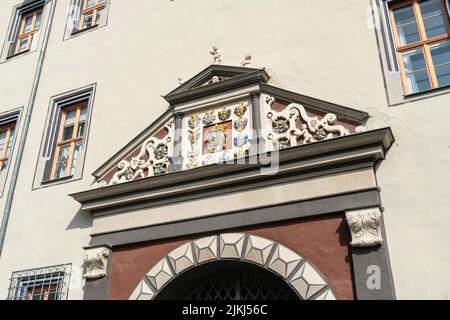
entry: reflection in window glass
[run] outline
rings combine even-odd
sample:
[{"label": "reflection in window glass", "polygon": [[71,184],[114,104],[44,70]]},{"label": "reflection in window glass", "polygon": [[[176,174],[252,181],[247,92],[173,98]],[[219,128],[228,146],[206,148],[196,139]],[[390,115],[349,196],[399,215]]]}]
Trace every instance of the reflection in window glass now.
[{"label": "reflection in window glass", "polygon": [[426,70],[424,71],[420,71],[413,73],[407,74],[407,80],[412,93],[415,93],[426,90],[429,90],[431,87],[428,74]]}]

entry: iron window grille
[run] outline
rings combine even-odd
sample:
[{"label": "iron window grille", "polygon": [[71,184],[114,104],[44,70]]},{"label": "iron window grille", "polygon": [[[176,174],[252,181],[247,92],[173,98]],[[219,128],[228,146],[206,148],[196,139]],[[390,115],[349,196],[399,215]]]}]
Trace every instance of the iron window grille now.
[{"label": "iron window grille", "polygon": [[64,264],[66,265],[61,265],[36,269],[32,269],[14,272],[12,274],[9,290],[8,300],[62,300],[67,299],[68,287],[68,281],[70,276],[71,264]]}]

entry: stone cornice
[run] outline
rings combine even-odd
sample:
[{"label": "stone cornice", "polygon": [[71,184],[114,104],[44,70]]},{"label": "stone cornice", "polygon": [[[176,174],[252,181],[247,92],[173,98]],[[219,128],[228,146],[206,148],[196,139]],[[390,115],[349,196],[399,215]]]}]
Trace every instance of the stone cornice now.
[{"label": "stone cornice", "polygon": [[163,97],[172,105],[184,102],[197,99],[203,97],[212,95],[224,92],[245,86],[250,84],[257,83],[264,83],[269,80],[269,76],[264,70],[260,70],[254,69],[255,71],[248,72],[244,74],[238,75],[228,79],[210,85],[197,87],[184,91],[171,93]]},{"label": "stone cornice", "polygon": [[369,118],[369,114],[368,113],[333,103],[286,90],[273,86],[264,83],[260,83],[260,88],[263,93],[269,94],[277,98],[288,100],[288,101],[303,104],[309,108],[313,109],[313,110],[325,113],[333,113],[339,116],[339,120],[345,119],[349,120],[358,124],[361,124]]},{"label": "stone cornice", "polygon": [[81,209],[95,214],[104,211],[109,211],[119,207],[125,208],[145,203],[149,205],[161,200],[180,201],[191,193],[206,194],[214,188],[226,188],[236,184],[242,187],[260,181],[267,183],[273,182],[284,176],[296,176],[312,172],[319,172],[331,167],[344,167],[356,162],[364,162],[375,163],[384,158],[386,150],[390,148],[394,140],[390,127],[366,132],[284,149],[279,152],[279,167],[278,172],[269,176],[261,173],[267,166],[256,160],[255,156],[246,158],[248,164],[237,164],[233,165],[219,164],[170,173],[102,188],[90,190],[70,195],[82,205]]}]

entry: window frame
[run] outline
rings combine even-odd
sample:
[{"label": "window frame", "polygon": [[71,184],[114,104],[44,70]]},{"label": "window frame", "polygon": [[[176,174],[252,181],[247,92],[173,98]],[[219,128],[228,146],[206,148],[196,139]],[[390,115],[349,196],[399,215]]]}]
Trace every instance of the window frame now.
[{"label": "window frame", "polygon": [[[96,1],[94,5],[92,7],[88,8],[87,7],[89,0],[83,0],[82,7],[78,29],[80,31],[88,29],[94,27],[98,25],[97,20],[98,11],[103,10],[105,10],[107,5],[106,0],[105,0],[103,2],[99,2],[103,0],[95,0]],[[92,21],[90,26],[83,27],[84,21],[85,16],[92,13]]]},{"label": "window frame", "polygon": [[[14,142],[14,139],[17,133],[15,132],[11,141],[10,142],[11,137],[11,133],[12,129],[16,130],[16,122],[13,122],[8,124],[2,125],[0,127],[0,132],[6,130],[6,134],[4,144],[3,142],[3,147],[2,151],[0,155],[0,171],[3,171],[4,167],[4,163],[8,160],[11,155],[12,151],[12,146]],[[7,155],[8,149],[8,145],[11,143],[10,155]]]},{"label": "window frame", "polygon": [[[56,143],[54,152],[53,156],[53,160],[50,177],[50,181],[58,179],[62,179],[67,178],[73,176],[72,169],[74,159],[75,147],[77,143],[84,144],[86,130],[87,116],[87,112],[85,120],[80,122],[80,118],[81,110],[88,107],[89,101],[84,99],[84,101],[71,105],[62,108],[62,113],[59,125]],[[60,149],[67,146],[69,146],[69,156],[67,160],[65,176],[61,177],[56,177],[57,172],[56,171],[59,158]],[[67,115],[70,111],[74,111],[75,109],[76,113],[75,118],[73,126],[72,137],[69,139],[63,140],[64,129],[66,128],[65,123]],[[82,136],[78,136],[78,132],[79,126],[81,122],[85,123],[84,131]]]},{"label": "window frame", "polygon": [[[48,19],[47,0],[31,0],[21,4],[17,5],[13,8],[10,22],[5,40],[0,57],[0,64],[10,59],[25,55],[36,50],[39,45],[40,35],[46,26],[46,20]],[[35,28],[35,23],[36,19],[32,17],[32,30],[26,33],[23,32],[25,19],[40,11],[41,13],[40,24],[38,29]],[[27,41],[26,47],[20,51],[20,40],[24,39],[28,40]]]},{"label": "window frame", "polygon": [[[420,9],[419,0],[406,0],[396,3],[388,4],[388,10],[394,41],[395,49],[402,81],[403,90],[405,95],[417,94],[426,91],[443,87],[444,86],[439,86],[433,61],[429,47],[443,42],[450,41],[450,19],[449,14],[445,0],[439,0],[447,31],[447,35],[441,35],[430,38],[427,36],[422,13]],[[403,54],[418,49],[422,50],[429,81],[430,89],[421,91],[413,92],[412,88],[409,88],[403,58]],[[419,41],[405,45],[401,45],[400,43],[397,26],[394,15],[394,10],[408,6],[412,6],[420,39]],[[420,71],[425,69],[413,71],[416,72]]]},{"label": "window frame", "polygon": [[[29,51],[31,47],[33,39],[34,34],[40,31],[42,25],[43,11],[43,7],[41,7],[27,12],[22,15],[20,23],[18,32],[16,38],[16,44],[14,54],[18,54]],[[28,17],[32,16],[31,30],[25,33],[26,22]],[[27,44],[25,50],[20,51],[20,44],[22,39],[27,39]],[[36,29],[36,22],[38,14],[41,14],[40,20],[40,24],[38,29]]]},{"label": "window frame", "polygon": [[[74,182],[83,178],[84,172],[84,168],[89,146],[89,138],[97,84],[93,83],[80,88],[56,95],[50,98],[45,124],[42,129],[42,134],[39,152],[37,155],[36,164],[32,186],[32,190],[36,190],[42,188],[52,187],[61,184]],[[59,134],[63,109],[85,101],[87,101],[86,118],[86,122],[84,130],[83,147],[79,150],[75,169],[74,167],[73,175],[51,180],[52,169],[57,141]]]}]

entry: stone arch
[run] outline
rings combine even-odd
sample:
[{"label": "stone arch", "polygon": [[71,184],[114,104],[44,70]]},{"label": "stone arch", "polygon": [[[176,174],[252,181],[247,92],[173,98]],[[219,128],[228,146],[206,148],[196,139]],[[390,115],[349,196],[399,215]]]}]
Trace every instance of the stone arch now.
[{"label": "stone arch", "polygon": [[136,287],[129,299],[134,300],[153,300],[163,288],[184,272],[202,264],[219,260],[235,260],[255,264],[279,276],[304,300],[336,300],[330,287],[317,270],[303,257],[286,247],[272,240],[252,235],[239,233],[228,233],[203,238],[187,242],[171,252],[152,267]]}]

